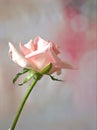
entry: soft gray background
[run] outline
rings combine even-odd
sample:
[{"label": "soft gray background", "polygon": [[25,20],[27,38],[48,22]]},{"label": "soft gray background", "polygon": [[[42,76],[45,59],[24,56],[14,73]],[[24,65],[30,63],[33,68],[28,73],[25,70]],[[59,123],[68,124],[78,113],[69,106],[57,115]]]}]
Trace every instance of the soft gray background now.
[{"label": "soft gray background", "polygon": [[[18,49],[19,42],[25,43],[34,38],[35,36],[40,35],[42,38],[51,40],[57,43],[63,51],[65,55],[65,49],[66,47],[64,41],[61,45],[61,43],[64,39],[69,36],[71,40],[76,38],[72,34],[68,35],[68,27],[65,26],[67,18],[65,12],[65,10],[68,6],[72,9],[76,9],[79,13],[76,15],[81,17],[82,22],[78,25],[72,24],[73,28],[79,36],[82,36],[82,33],[84,25],[84,16],[85,18],[85,29],[89,23],[89,25],[86,32],[90,34],[87,38],[87,45],[85,43],[82,48],[88,48],[87,46],[89,46],[87,53],[86,54],[84,50],[84,57],[80,51],[76,55],[76,57],[83,56],[80,62],[80,67],[79,71],[71,72],[73,71],[64,71],[60,77],[58,78],[67,79],[67,81],[63,83],[59,82],[55,82],[51,81],[48,77],[44,77],[36,86],[30,96],[21,115],[20,119],[17,125],[16,130],[74,130],[96,130],[96,57],[96,35],[95,37],[96,32],[94,27],[96,20],[96,8],[97,4],[96,0],[35,0],[0,0],[0,62],[0,130],[8,130],[11,124],[16,113],[18,107],[27,89],[28,84],[20,88],[12,84],[12,80],[16,73],[21,70],[18,66],[11,62],[8,56],[8,41],[12,42]],[[79,38],[78,42],[79,51],[80,49],[82,44]],[[63,54],[62,59],[67,57]],[[80,25],[80,29],[76,28]],[[73,62],[72,58],[69,59]],[[91,27],[93,22],[93,28]],[[77,58],[76,62],[79,60]],[[90,36],[92,37],[90,40]]]}]

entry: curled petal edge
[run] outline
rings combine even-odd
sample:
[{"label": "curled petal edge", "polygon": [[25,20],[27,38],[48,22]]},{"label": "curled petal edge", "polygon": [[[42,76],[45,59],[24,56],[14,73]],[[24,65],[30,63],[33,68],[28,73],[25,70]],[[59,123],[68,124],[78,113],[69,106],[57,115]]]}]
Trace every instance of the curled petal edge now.
[{"label": "curled petal edge", "polygon": [[9,48],[10,46],[9,52],[9,56],[13,62],[14,62],[19,65],[19,66],[24,68],[25,67],[31,67],[30,63],[29,63],[23,55],[18,52],[16,48],[12,45],[13,44],[9,42]]}]

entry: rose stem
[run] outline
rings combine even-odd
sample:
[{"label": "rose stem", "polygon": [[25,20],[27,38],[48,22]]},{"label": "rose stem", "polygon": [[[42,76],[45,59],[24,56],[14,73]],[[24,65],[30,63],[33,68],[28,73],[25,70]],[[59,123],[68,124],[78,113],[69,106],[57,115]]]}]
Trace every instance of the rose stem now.
[{"label": "rose stem", "polygon": [[33,81],[29,88],[28,88],[27,92],[22,101],[18,110],[15,118],[12,125],[10,130],[14,130],[15,128],[21,113],[26,101],[32,90],[36,83],[37,83],[38,79],[33,79]]}]

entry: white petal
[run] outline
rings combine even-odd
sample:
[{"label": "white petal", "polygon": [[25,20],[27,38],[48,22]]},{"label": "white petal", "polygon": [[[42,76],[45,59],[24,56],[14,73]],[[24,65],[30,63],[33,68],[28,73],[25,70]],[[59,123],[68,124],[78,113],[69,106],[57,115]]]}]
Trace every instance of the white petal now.
[{"label": "white petal", "polygon": [[12,43],[9,42],[9,48],[10,46],[9,55],[12,60],[13,61],[19,65],[19,66],[24,67],[30,67],[31,66],[29,62],[26,60],[24,56],[20,54],[17,50],[12,44]]},{"label": "white petal", "polygon": [[26,48],[31,49],[31,45],[33,41],[31,40],[23,46],[28,47]]}]

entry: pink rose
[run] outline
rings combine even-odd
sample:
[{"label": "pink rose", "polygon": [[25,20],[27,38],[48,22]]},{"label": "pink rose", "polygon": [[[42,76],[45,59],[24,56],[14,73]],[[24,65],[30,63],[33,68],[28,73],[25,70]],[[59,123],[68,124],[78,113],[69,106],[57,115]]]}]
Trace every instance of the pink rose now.
[{"label": "pink rose", "polygon": [[56,73],[59,74],[61,73],[61,69],[73,69],[73,66],[70,64],[66,62],[61,61],[61,60],[58,56],[59,52],[60,53],[58,49],[57,45],[50,41],[46,41],[39,37],[36,37],[33,42],[32,40],[28,42],[29,43],[22,45],[24,44],[20,44],[21,53],[19,53],[15,47],[10,43],[9,44],[10,49],[9,51],[9,55],[12,60],[20,66],[24,68],[24,67],[27,68],[32,68],[37,71],[39,72],[45,67],[49,64],[52,63],[52,67],[50,71],[50,74],[54,72],[58,72]]}]

